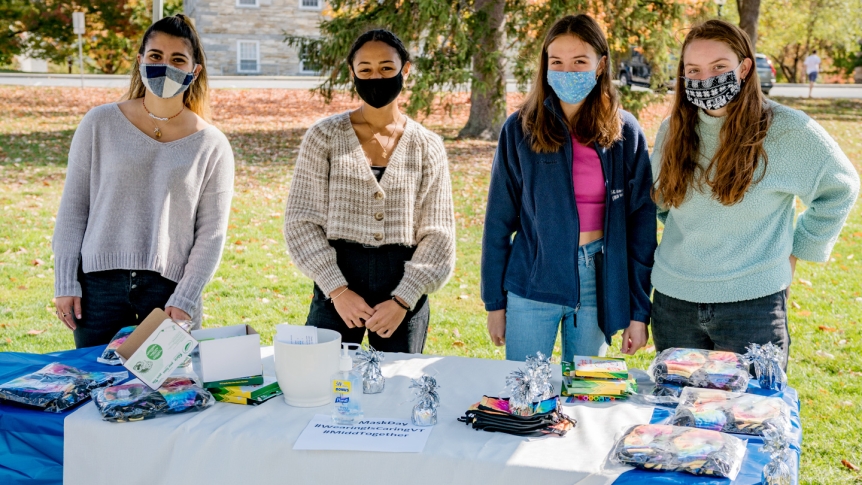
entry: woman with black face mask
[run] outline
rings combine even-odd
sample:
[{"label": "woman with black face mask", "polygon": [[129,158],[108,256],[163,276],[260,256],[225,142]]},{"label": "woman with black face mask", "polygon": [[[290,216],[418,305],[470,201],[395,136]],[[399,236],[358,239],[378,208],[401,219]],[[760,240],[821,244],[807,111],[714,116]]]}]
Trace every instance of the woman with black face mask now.
[{"label": "woman with black face mask", "polygon": [[369,343],[380,351],[422,353],[430,314],[426,295],[443,287],[454,269],[455,253],[454,212],[446,154],[441,138],[401,113],[396,102],[411,68],[409,52],[395,35],[385,30],[372,30],[358,37],[351,48],[347,60],[357,94],[364,101],[357,109],[325,118],[314,124],[303,137],[287,202],[284,232],[288,250],[298,268],[314,280],[314,294],[306,324],[340,331],[343,342],[360,343],[368,329]]}]

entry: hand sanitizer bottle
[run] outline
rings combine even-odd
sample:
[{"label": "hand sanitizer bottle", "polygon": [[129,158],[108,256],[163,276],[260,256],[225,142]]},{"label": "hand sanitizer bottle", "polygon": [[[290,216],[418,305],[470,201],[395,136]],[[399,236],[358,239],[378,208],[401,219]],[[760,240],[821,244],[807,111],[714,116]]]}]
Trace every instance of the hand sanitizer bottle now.
[{"label": "hand sanitizer bottle", "polygon": [[348,354],[348,343],[343,343],[339,366],[339,371],[332,376],[333,404],[332,418],[335,425],[353,425],[363,418],[360,400],[363,391],[361,375],[353,371],[353,360]]}]

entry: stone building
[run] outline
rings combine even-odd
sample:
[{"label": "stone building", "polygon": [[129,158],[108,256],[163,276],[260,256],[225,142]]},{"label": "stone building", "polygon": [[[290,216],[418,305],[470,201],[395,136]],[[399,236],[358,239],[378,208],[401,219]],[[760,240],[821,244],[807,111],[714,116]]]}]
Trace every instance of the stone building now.
[{"label": "stone building", "polygon": [[314,75],[316,69],[303,63],[301,53],[284,42],[285,34],[304,36],[316,36],[319,32],[318,27],[325,5],[324,0],[184,0],[184,13],[194,20],[206,53],[209,75]]}]

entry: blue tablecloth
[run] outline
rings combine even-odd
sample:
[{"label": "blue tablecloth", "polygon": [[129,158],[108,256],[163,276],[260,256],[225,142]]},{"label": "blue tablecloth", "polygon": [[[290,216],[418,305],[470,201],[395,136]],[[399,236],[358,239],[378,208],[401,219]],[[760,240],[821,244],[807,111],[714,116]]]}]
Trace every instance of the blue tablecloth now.
[{"label": "blue tablecloth", "polygon": [[[49,413],[0,404],[0,485],[62,485],[64,420],[72,410],[62,413]],[[52,362],[59,362],[89,371],[117,371],[118,367],[99,364],[95,359],[103,352],[104,346],[44,354],[0,352],[0,382],[5,382],[19,376],[35,371]],[[615,481],[615,485],[663,484],[692,485],[729,485],[731,480],[696,476],[685,473],[633,470],[624,473]],[[748,440],[746,457],[741,472],[733,484],[748,485],[759,485],[762,468],[769,460],[769,456],[759,451],[763,439],[750,436],[739,436]],[[799,417],[799,400],[795,390],[789,388],[781,394],[762,390],[754,383],[749,387],[749,392],[780,397],[788,403],[792,411],[793,438],[796,461],[793,471],[794,484],[798,483],[798,474],[802,435]],[[670,409],[656,408],[650,423],[662,423],[669,419],[672,413]]]},{"label": "blue tablecloth", "polygon": [[[64,418],[75,409],[60,413],[51,413],[0,404],[0,485],[57,485],[62,483],[63,471],[63,456]],[[0,352],[0,382],[6,382],[16,377],[36,371],[53,362],[60,362],[83,370],[116,372],[119,368],[98,363],[95,359],[104,351],[104,346],[43,354],[35,354],[8,352]]]}]

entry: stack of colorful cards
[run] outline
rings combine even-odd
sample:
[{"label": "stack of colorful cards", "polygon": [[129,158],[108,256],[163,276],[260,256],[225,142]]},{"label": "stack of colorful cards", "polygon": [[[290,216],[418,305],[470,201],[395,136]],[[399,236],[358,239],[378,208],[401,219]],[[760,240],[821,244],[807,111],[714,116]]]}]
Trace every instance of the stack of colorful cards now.
[{"label": "stack of colorful cards", "polygon": [[636,381],[629,374],[624,358],[574,356],[573,362],[562,362],[563,376],[562,395],[570,397],[569,402],[576,400],[591,401],[612,401],[626,398],[637,391]]},{"label": "stack of colorful cards", "polygon": [[257,405],[283,394],[274,376],[262,376],[263,383],[258,385],[224,386],[226,387],[210,388],[209,390],[217,401],[239,404],[250,405]]}]

